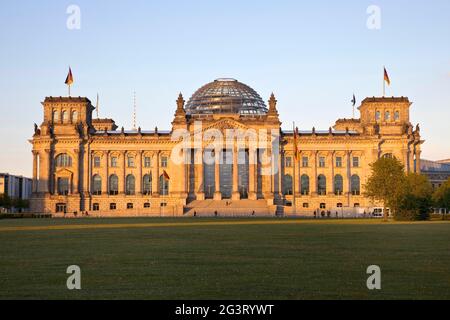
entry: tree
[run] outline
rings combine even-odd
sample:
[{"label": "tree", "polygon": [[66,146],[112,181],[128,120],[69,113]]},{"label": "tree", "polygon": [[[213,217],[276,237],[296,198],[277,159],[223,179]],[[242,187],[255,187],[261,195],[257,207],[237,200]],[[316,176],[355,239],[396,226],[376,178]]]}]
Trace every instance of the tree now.
[{"label": "tree", "polygon": [[445,182],[435,191],[433,195],[433,199],[435,207],[439,208],[443,208],[447,210],[448,211],[450,211],[450,178]]},{"label": "tree", "polygon": [[395,220],[428,220],[430,217],[431,208],[433,203],[432,200],[432,196],[433,192],[431,184],[426,176],[414,173],[406,175],[400,194],[399,192],[398,206],[395,210]]},{"label": "tree", "polygon": [[7,195],[6,194],[2,194],[1,196],[0,194],[0,207],[5,207],[3,208],[9,209],[11,208],[12,202],[11,198]]},{"label": "tree", "polygon": [[383,202],[384,216],[385,221],[387,221],[387,205],[391,211],[398,207],[398,202],[406,178],[405,175],[404,168],[401,162],[395,158],[382,158],[374,162],[371,166],[372,173],[365,186],[365,195],[374,200]]}]

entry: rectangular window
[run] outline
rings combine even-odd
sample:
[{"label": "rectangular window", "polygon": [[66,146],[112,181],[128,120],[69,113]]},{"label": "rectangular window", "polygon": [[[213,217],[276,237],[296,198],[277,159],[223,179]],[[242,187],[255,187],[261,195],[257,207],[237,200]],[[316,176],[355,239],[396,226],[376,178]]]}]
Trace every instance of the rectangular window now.
[{"label": "rectangular window", "polygon": [[161,167],[163,168],[167,168],[168,164],[168,157],[164,156],[162,157],[161,158]]},{"label": "rectangular window", "polygon": [[353,167],[357,167],[355,168],[359,167],[359,157],[353,157]]},{"label": "rectangular window", "polygon": [[130,156],[127,158],[127,163],[128,167],[135,167],[135,163],[134,159],[135,161],[134,157]]},{"label": "rectangular window", "polygon": [[162,207],[167,207],[167,203],[164,202],[159,205]]},{"label": "rectangular window", "polygon": [[94,166],[95,168],[99,168],[101,164],[101,158],[97,156],[95,157],[94,158]]},{"label": "rectangular window", "polygon": [[111,157],[111,167],[115,168],[118,167],[118,158],[116,157]]},{"label": "rectangular window", "polygon": [[357,208],[361,207],[360,206],[360,204],[358,203],[354,203],[354,207]]},{"label": "rectangular window", "polygon": [[150,168],[151,166],[151,158],[149,157],[145,157],[144,160],[144,167],[146,168]]},{"label": "rectangular window", "polygon": [[307,157],[302,157],[302,167],[308,167],[309,165],[309,158]]},{"label": "rectangular window", "polygon": [[287,168],[291,168],[292,166],[292,157],[286,157],[285,162],[285,167]]},{"label": "rectangular window", "polygon": [[303,208],[309,208],[309,203],[303,203]]},{"label": "rectangular window", "polygon": [[341,168],[342,166],[342,157],[336,157],[336,167]]},{"label": "rectangular window", "polygon": [[133,203],[127,203],[127,209],[133,209]]},{"label": "rectangular window", "polygon": [[320,168],[324,168],[325,166],[325,157],[319,157],[319,166]]},{"label": "rectangular window", "polygon": [[337,206],[337,208],[342,208],[343,206],[343,204],[342,203],[338,203]]},{"label": "rectangular window", "polygon": [[320,205],[320,209],[326,209],[326,204],[325,203],[321,203]]},{"label": "rectangular window", "polygon": [[100,209],[99,204],[98,203],[94,203],[93,206],[93,211],[99,211]]},{"label": "rectangular window", "polygon": [[151,204],[147,202],[148,203],[144,203],[144,208],[150,208],[151,206]]},{"label": "rectangular window", "polygon": [[116,208],[116,203],[110,203],[110,210],[116,210],[117,206]]}]

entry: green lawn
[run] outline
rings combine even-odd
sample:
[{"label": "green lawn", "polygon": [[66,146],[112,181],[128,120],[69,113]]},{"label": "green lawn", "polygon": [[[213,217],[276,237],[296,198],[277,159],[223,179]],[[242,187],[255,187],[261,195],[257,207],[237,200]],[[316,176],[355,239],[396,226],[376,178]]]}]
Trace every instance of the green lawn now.
[{"label": "green lawn", "polygon": [[[258,219],[251,220],[191,219],[170,220],[152,219],[81,219],[77,220],[0,220],[0,228],[22,226],[165,223],[172,222],[186,224],[181,226],[149,227],[136,228],[131,226],[106,229],[0,231],[0,299],[267,299],[450,299],[450,222],[436,222],[403,224],[374,221],[305,221],[299,224],[188,225],[193,222],[202,222],[267,221]],[[79,265],[82,270],[82,291],[70,291],[66,289],[66,268],[70,265]],[[370,265],[380,265],[382,272],[382,291],[369,291],[366,286],[366,268]]]}]

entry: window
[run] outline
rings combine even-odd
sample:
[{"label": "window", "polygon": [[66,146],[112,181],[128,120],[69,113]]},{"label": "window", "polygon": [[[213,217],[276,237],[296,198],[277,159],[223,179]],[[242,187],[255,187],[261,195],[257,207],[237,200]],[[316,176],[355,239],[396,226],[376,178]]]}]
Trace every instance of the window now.
[{"label": "window", "polygon": [[151,166],[151,158],[149,157],[145,157],[144,160],[144,167],[146,168],[150,168]]},{"label": "window", "polygon": [[381,115],[380,111],[376,111],[375,118],[376,121],[379,121],[381,119]]},{"label": "window", "polygon": [[101,195],[102,193],[102,180],[100,176],[98,175],[94,175],[92,182],[92,194],[95,195]]},{"label": "window", "polygon": [[100,209],[100,207],[98,203],[94,203],[93,206],[93,211],[99,211]]},{"label": "window", "polygon": [[69,179],[67,178],[58,178],[57,183],[57,190],[59,195],[68,195],[69,193]]},{"label": "window", "polygon": [[304,195],[309,195],[310,189],[310,185],[309,176],[305,175],[302,175],[301,178],[301,194]]},{"label": "window", "polygon": [[309,203],[303,203],[303,208],[309,208]]},{"label": "window", "polygon": [[99,168],[101,165],[101,158],[99,156],[95,156],[94,159],[94,166],[95,168]]},{"label": "window", "polygon": [[309,158],[307,157],[302,157],[302,167],[308,167],[309,165]]},{"label": "window", "polygon": [[390,121],[391,117],[391,116],[389,111],[386,111],[385,114],[385,121]]},{"label": "window", "polygon": [[163,168],[167,168],[168,164],[168,157],[164,156],[162,157],[161,158],[161,167]]},{"label": "window", "polygon": [[291,175],[285,175],[283,181],[284,179],[284,183],[283,194],[286,195],[292,195],[293,193],[293,180]]},{"label": "window", "polygon": [[361,207],[360,206],[360,204],[358,203],[354,203],[354,207],[357,208]]},{"label": "window", "polygon": [[388,154],[384,154],[383,157],[383,158],[392,159],[393,158],[393,154],[391,153],[386,153]]},{"label": "window", "polygon": [[319,175],[318,180],[318,194],[321,195],[326,195],[327,190],[326,189],[326,177],[323,175]]},{"label": "window", "polygon": [[114,167],[118,167],[118,158],[114,156],[112,157],[111,158],[111,167],[116,168]]},{"label": "window", "polygon": [[72,161],[71,157],[67,154],[61,154],[56,157],[56,166],[59,167],[71,167],[72,165]]},{"label": "window", "polygon": [[334,185],[334,189],[335,195],[342,195],[343,193],[343,177],[340,175],[336,175],[335,178]]},{"label": "window", "polygon": [[69,121],[69,115],[67,111],[63,111],[62,116],[63,123],[68,123]]},{"label": "window", "polygon": [[285,167],[287,168],[291,168],[292,166],[292,157],[286,157],[285,162]]},{"label": "window", "polygon": [[77,123],[78,119],[78,113],[77,111],[73,111],[72,116],[72,121],[73,123]]},{"label": "window", "polygon": [[325,157],[319,157],[319,166],[320,168],[324,168],[325,166]]},{"label": "window", "polygon": [[326,204],[325,203],[321,203],[320,205],[320,209],[326,209]]},{"label": "window", "polygon": [[110,203],[110,210],[116,210],[116,207],[117,209],[116,203]]},{"label": "window", "polygon": [[130,167],[135,167],[135,160],[133,156],[128,156],[127,159],[127,166]]},{"label": "window", "polygon": [[394,116],[394,120],[396,121],[400,120],[400,115],[399,111],[395,111]]},{"label": "window", "polygon": [[152,179],[151,175],[144,175],[143,180],[143,193],[144,195],[148,195],[152,194]]},{"label": "window", "polygon": [[55,123],[59,122],[59,112],[55,110],[54,110],[52,114],[53,120],[54,124]]},{"label": "window", "polygon": [[342,166],[342,157],[338,156],[340,157],[336,157],[336,167],[341,168]]},{"label": "window", "polygon": [[160,182],[160,189],[159,191],[160,195],[165,196],[169,195],[169,180],[163,175],[161,175],[159,179],[160,179],[159,184]]},{"label": "window", "polygon": [[353,167],[358,168],[359,166],[359,157],[353,157]]},{"label": "window", "polygon": [[337,208],[342,208],[343,206],[343,204],[341,203],[337,203]]},{"label": "window", "polygon": [[133,203],[127,203],[127,209],[133,209],[134,205],[133,207]]},{"label": "window", "polygon": [[109,194],[112,195],[117,195],[118,193],[118,177],[115,175],[111,175],[109,179]]},{"label": "window", "polygon": [[358,175],[353,175],[351,178],[351,193],[354,195],[360,195],[360,179]]},{"label": "window", "polygon": [[135,193],[135,177],[132,175],[128,175],[126,178],[126,195],[134,195]]},{"label": "window", "polygon": [[159,205],[162,207],[167,207],[167,203],[163,202]]},{"label": "window", "polygon": [[150,208],[151,206],[152,205],[148,202],[147,202],[145,203],[144,204],[144,208]]},{"label": "window", "polygon": [[67,211],[67,205],[64,203],[59,203],[57,204],[56,205],[56,213],[66,213]]}]

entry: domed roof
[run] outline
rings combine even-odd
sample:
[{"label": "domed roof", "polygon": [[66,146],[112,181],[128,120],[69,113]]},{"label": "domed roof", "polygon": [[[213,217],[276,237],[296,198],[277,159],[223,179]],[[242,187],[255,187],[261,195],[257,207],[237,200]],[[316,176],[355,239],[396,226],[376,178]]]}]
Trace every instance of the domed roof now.
[{"label": "domed roof", "polygon": [[267,107],[257,92],[250,87],[233,79],[223,78],[207,84],[202,87],[195,92],[186,105],[186,112],[191,115],[200,114],[211,114],[236,113],[245,115],[246,114],[267,114]]}]

